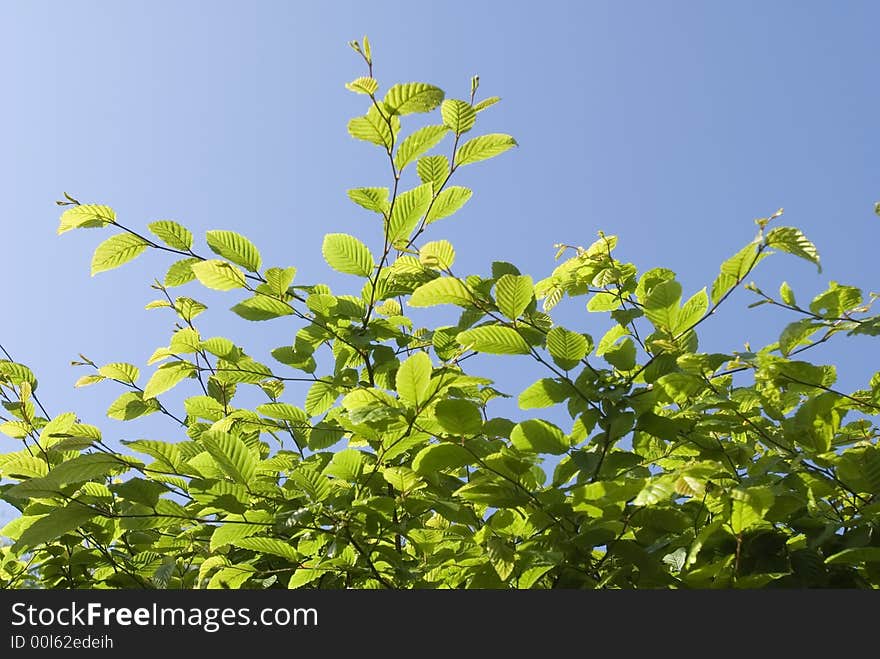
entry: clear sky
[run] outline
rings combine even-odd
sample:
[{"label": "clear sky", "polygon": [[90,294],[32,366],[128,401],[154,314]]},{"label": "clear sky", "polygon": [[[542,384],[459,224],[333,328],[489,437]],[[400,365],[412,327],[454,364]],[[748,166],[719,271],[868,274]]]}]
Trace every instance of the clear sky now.
[{"label": "clear sky", "polygon": [[[876,291],[879,221],[871,209],[880,196],[878,46],[879,3],[867,1],[610,2],[501,2],[449,0],[442,2],[225,2],[5,0],[0,6],[3,101],[0,105],[0,240],[3,277],[0,343],[39,374],[41,398],[52,414],[73,409],[113,440],[174,431],[151,420],[126,424],[102,418],[118,391],[109,386],[73,390],[78,373],[67,364],[81,352],[99,362],[126,360],[142,365],[155,347],[167,344],[170,315],[142,310],[153,294],[148,285],[171,261],[151,253],[115,272],[89,277],[90,250],[107,234],[87,231],[55,236],[62,190],[86,202],[111,204],[123,222],[138,228],[155,219],[175,218],[199,233],[216,227],[241,231],[261,247],[265,264],[297,266],[304,282],[328,281],[341,294],[353,279],[332,274],[319,256],[323,234],[343,230],[376,245],[379,226],[343,194],[349,187],[386,184],[386,166],[379,151],[347,136],[346,121],[367,108],[342,85],[364,71],[346,41],[370,35],[380,83],[420,80],[442,86],[450,97],[465,98],[471,74],[481,75],[481,94],[503,96],[503,102],[479,116],[481,131],[512,133],[521,147],[495,160],[463,169],[458,183],[474,188],[475,196],[461,214],[437,224],[432,237],[456,244],[458,272],[486,272],[492,259],[507,259],[538,279],[551,271],[555,243],[589,244],[599,229],[620,235],[619,255],[645,269],[661,265],[677,270],[687,295],[712,282],[720,262],[753,237],[753,219],[786,207],[784,222],[800,226],[821,250],[824,272],[786,255],[762,263],[756,281],[773,291],[785,277],[803,300],[824,289],[830,278]],[[786,320],[764,307],[745,312],[750,296],[742,294],[706,329],[704,348],[727,351],[774,340]],[[255,327],[224,312],[234,299],[203,294],[191,284],[190,293],[213,304],[205,333],[222,333],[244,343],[258,359],[293,337],[294,328],[284,320]],[[857,387],[878,362],[864,357],[871,344],[861,340],[826,350],[821,357],[840,366],[842,387]],[[602,335],[579,303],[561,311],[565,323]],[[539,376],[509,371],[510,394]],[[13,447],[1,436],[0,451]]]}]

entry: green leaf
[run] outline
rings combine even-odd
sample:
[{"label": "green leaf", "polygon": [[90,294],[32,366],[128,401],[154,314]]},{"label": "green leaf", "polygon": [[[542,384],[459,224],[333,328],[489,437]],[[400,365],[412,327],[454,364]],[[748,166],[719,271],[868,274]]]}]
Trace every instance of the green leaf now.
[{"label": "green leaf", "polygon": [[308,423],[309,418],[305,411],[288,403],[276,402],[257,405],[256,410],[257,412],[271,418],[284,420],[304,424]]},{"label": "green leaf", "polygon": [[437,192],[445,182],[450,174],[450,167],[448,158],[443,155],[435,155],[420,158],[417,165],[417,173],[422,183],[431,185],[433,194]]},{"label": "green leaf", "polygon": [[418,82],[396,84],[389,89],[383,100],[386,107],[392,114],[399,115],[428,112],[436,108],[442,101],[444,97],[444,92],[435,86]]},{"label": "green leaf", "polygon": [[517,145],[513,137],[505,134],[489,134],[483,136],[477,137],[470,140],[461,146],[456,153],[455,162],[456,167],[473,163],[494,157]]},{"label": "green leaf", "polygon": [[215,290],[226,291],[244,287],[246,281],[244,273],[234,266],[224,261],[213,259],[193,264],[191,268],[199,282],[208,288]]},{"label": "green leaf", "polygon": [[716,305],[724,295],[748,274],[753,267],[761,260],[766,257],[766,252],[758,253],[758,244],[753,241],[722,263],[719,275],[713,283],[711,291],[711,302]]},{"label": "green leaf", "polygon": [[604,292],[602,293],[597,293],[591,297],[587,304],[587,310],[591,312],[604,312],[617,310],[623,304],[619,294]]},{"label": "green leaf", "polygon": [[619,370],[624,372],[632,370],[635,365],[637,355],[635,345],[632,339],[627,336],[623,341],[604,352],[603,357],[610,364]]},{"label": "green leaf", "polygon": [[265,295],[256,295],[237,304],[230,309],[245,320],[256,321],[263,321],[293,314],[294,312],[290,305],[279,300]]},{"label": "green leaf", "polygon": [[406,402],[418,407],[426,401],[433,369],[430,357],[424,352],[417,352],[404,361],[398,369],[396,377],[396,388],[399,395]]},{"label": "green leaf", "polygon": [[76,228],[99,228],[116,221],[116,215],[112,208],[102,205],[76,205],[62,213],[57,231],[59,235]]},{"label": "green leaf", "polygon": [[367,210],[379,213],[386,213],[389,207],[389,189],[384,187],[369,187],[365,188],[358,188],[347,190],[348,197],[354,202]]},{"label": "green leaf", "polygon": [[487,477],[474,479],[455,491],[456,495],[468,501],[498,508],[514,508],[529,502],[528,494],[510,483],[497,481]]},{"label": "green leaf", "polygon": [[790,286],[787,282],[783,281],[780,287],[779,291],[780,297],[785,304],[792,306],[796,306],[796,299],[793,291]]},{"label": "green leaf", "polygon": [[191,298],[180,296],[175,299],[175,308],[181,318],[188,322],[191,321],[208,308],[205,305],[198,301]]},{"label": "green leaf", "polygon": [[262,262],[260,253],[254,244],[241,234],[232,231],[218,230],[206,231],[207,244],[213,252],[252,272],[258,272]]},{"label": "green leaf", "polygon": [[12,549],[19,554],[25,550],[53,540],[78,528],[98,515],[97,511],[77,503],[71,503],[64,507],[53,510],[33,523],[22,533]]},{"label": "green leaf", "polygon": [[144,388],[143,395],[145,399],[153,398],[171,389],[184,379],[192,376],[195,371],[194,366],[187,362],[172,362],[163,365],[158,368],[151,377]]},{"label": "green leaf", "polygon": [[[44,476],[48,473],[48,468],[44,460],[35,456],[27,455],[19,455],[15,458],[3,461],[1,470],[5,477],[16,478],[38,478]],[[0,529],[0,536],[4,535],[2,529]]]},{"label": "green leaf", "polygon": [[[72,435],[71,431],[76,421],[76,414],[72,412],[58,414],[52,419],[41,429],[39,439],[44,448],[49,446],[53,446],[63,439]],[[98,437],[100,440],[100,431]]]},{"label": "green leaf", "polygon": [[517,424],[511,432],[510,439],[513,445],[519,450],[537,453],[547,453],[557,455],[563,454],[570,448],[569,443],[561,429],[549,422],[539,419],[530,419]]},{"label": "green leaf", "polygon": [[531,589],[545,574],[556,567],[553,565],[544,565],[540,566],[529,567],[524,570],[517,580],[517,589]]},{"label": "green leaf", "polygon": [[22,439],[28,436],[30,429],[30,425],[22,421],[7,421],[0,424],[0,432],[14,439]]},{"label": "green leaf", "polygon": [[588,340],[581,334],[570,331],[562,327],[554,327],[548,332],[546,340],[547,349],[556,364],[567,371],[573,368],[586,356],[588,349]]},{"label": "green leaf", "polygon": [[305,406],[305,410],[311,417],[316,416],[325,412],[333,405],[339,394],[334,386],[321,381],[317,381],[310,387],[306,397]]},{"label": "green leaf", "polygon": [[105,378],[117,380],[130,384],[134,384],[138,380],[140,373],[139,369],[134,365],[127,363],[111,363],[103,366],[98,369],[98,373]]},{"label": "green leaf", "polygon": [[534,285],[531,277],[505,274],[496,281],[495,290],[496,304],[502,313],[511,320],[517,320],[529,305],[533,298]]},{"label": "green leaf", "polygon": [[297,271],[297,267],[289,267],[283,268],[273,267],[266,270],[265,275],[266,283],[271,293],[278,297],[282,297],[286,295],[295,278]]},{"label": "green leaf", "polygon": [[455,252],[451,242],[444,240],[428,242],[419,249],[419,260],[421,264],[427,267],[448,270],[453,265],[455,258]]},{"label": "green leaf", "polygon": [[[53,468],[44,479],[60,487],[67,484],[76,483],[103,478],[109,475],[128,471],[130,467],[122,457],[103,453],[94,453],[90,454],[83,454],[61,463]],[[126,460],[133,460],[131,457]]]},{"label": "green leaf", "polygon": [[393,147],[394,137],[399,129],[399,119],[391,116],[389,128],[389,121],[387,117],[387,109],[383,111],[385,116],[373,104],[365,116],[351,119],[348,124],[348,131],[352,137],[384,147],[387,151]]},{"label": "green leaf", "polygon": [[571,395],[572,391],[569,385],[553,379],[545,378],[539,380],[531,385],[522,392],[518,398],[518,402],[520,409],[527,409],[546,408],[564,401]]},{"label": "green leaf", "polygon": [[152,457],[160,463],[163,469],[166,468],[173,471],[178,470],[181,464],[181,450],[177,444],[152,440],[136,440],[132,441],[122,440],[122,443],[135,451]]},{"label": "green leaf", "polygon": [[447,126],[429,125],[415,131],[401,142],[397,149],[394,160],[398,172],[403,171],[405,167],[414,161],[427,151],[434,147],[441,141],[448,131]]},{"label": "green leaf", "polygon": [[449,433],[464,436],[470,436],[479,433],[483,426],[483,420],[478,406],[471,401],[459,399],[446,399],[439,402],[435,407],[435,416],[439,424]]},{"label": "green leaf", "polygon": [[172,353],[179,354],[189,354],[198,352],[201,347],[201,340],[198,331],[192,328],[187,327],[175,331],[171,338],[169,348]]},{"label": "green leaf", "polygon": [[462,186],[451,186],[441,191],[436,197],[427,215],[426,221],[426,225],[452,215],[462,208],[472,196],[472,190]]},{"label": "green leaf", "polygon": [[267,554],[280,557],[285,558],[291,561],[299,561],[301,556],[297,550],[286,542],[274,538],[258,537],[247,537],[233,540],[230,544],[242,549],[251,550],[258,554]]},{"label": "green leaf", "polygon": [[257,460],[248,447],[242,440],[232,434],[215,430],[207,430],[200,436],[200,441],[211,456],[225,473],[236,482],[247,486],[253,478],[257,465]]},{"label": "green leaf", "polygon": [[678,314],[676,326],[672,329],[674,334],[679,334],[690,328],[703,317],[708,309],[709,301],[705,287],[691,297],[682,307]]},{"label": "green leaf", "polygon": [[476,462],[477,458],[463,447],[456,444],[446,442],[437,444],[432,444],[419,451],[413,459],[412,464],[413,470],[421,475],[433,474],[448,469],[455,469]]},{"label": "green leaf", "polygon": [[633,505],[640,506],[649,506],[666,501],[670,498],[674,491],[674,479],[667,475],[663,475],[648,481],[633,501]]},{"label": "green leaf", "polygon": [[350,82],[345,84],[345,88],[353,92],[366,95],[372,95],[377,91],[379,84],[373,77],[360,77]]},{"label": "green leaf", "polygon": [[774,497],[769,487],[738,488],[731,490],[731,502],[730,525],[732,531],[736,536],[752,528],[766,523],[764,518],[767,511],[773,504]]},{"label": "green leaf", "polygon": [[341,233],[334,233],[325,235],[322,247],[322,254],[328,265],[339,272],[366,277],[370,276],[375,266],[373,257],[368,247],[355,237]]},{"label": "green leaf", "polygon": [[161,220],[147,224],[149,230],[167,245],[174,249],[186,251],[191,249],[193,242],[193,234],[184,226],[176,222],[169,220]]},{"label": "green leaf", "polygon": [[171,287],[183,285],[195,279],[195,274],[191,266],[202,261],[194,256],[177,261],[170,266],[165,276],[164,283],[165,287]]},{"label": "green leaf", "polygon": [[672,400],[680,405],[684,405],[691,398],[703,391],[707,386],[704,380],[699,376],[693,374],[680,372],[666,373],[655,381],[655,386],[665,392]]},{"label": "green leaf", "polygon": [[330,462],[324,470],[324,474],[350,482],[355,482],[360,476],[363,470],[363,453],[355,449],[350,448],[335,452]]},{"label": "green leaf", "polygon": [[213,421],[217,421],[225,416],[226,413],[222,404],[210,396],[201,395],[187,398],[184,402],[187,415],[191,417],[207,419]]},{"label": "green leaf", "polygon": [[201,341],[200,347],[214,355],[225,359],[232,358],[236,351],[236,347],[232,341],[224,337],[217,336],[208,338]]},{"label": "green leaf", "polygon": [[779,338],[780,351],[786,356],[790,355],[792,350],[803,343],[808,342],[808,338],[819,329],[823,326],[816,323],[810,319],[803,319],[789,324],[784,328]]},{"label": "green leaf", "polygon": [[389,239],[393,242],[409,237],[427,211],[432,199],[432,189],[430,185],[424,184],[402,193],[396,198],[389,222],[388,231]]},{"label": "green leaf", "polygon": [[214,573],[206,587],[208,589],[235,590],[241,588],[246,581],[253,576],[255,569],[252,565],[246,564],[238,564],[223,567]]},{"label": "green leaf", "polygon": [[405,494],[424,487],[426,485],[421,479],[418,474],[411,469],[401,466],[396,466],[392,467],[387,467],[382,471],[383,478],[397,490]]},{"label": "green leaf", "polygon": [[129,420],[150,414],[159,410],[159,404],[155,399],[151,398],[144,400],[142,392],[125,392],[116,399],[107,410],[107,416],[112,419],[124,421]]},{"label": "green leaf", "polygon": [[880,547],[858,547],[854,548],[848,548],[829,556],[825,560],[825,564],[834,565],[840,564],[845,565],[858,565],[862,563],[875,563],[880,562]]},{"label": "green leaf", "polygon": [[501,97],[493,96],[494,97],[489,97],[477,103],[473,106],[475,111],[478,113],[491,106],[497,103],[501,100]]},{"label": "green leaf", "polygon": [[821,272],[821,266],[819,256],[815,246],[798,228],[784,226],[780,227],[776,227],[767,234],[766,243],[769,246],[799,257],[813,263],[817,266],[819,272]]},{"label": "green leaf", "polygon": [[31,369],[25,365],[5,360],[0,360],[0,375],[13,385],[21,387],[25,383],[29,384],[32,390],[37,390],[37,381],[35,376]]},{"label": "green leaf", "polygon": [[91,264],[91,275],[110,270],[132,260],[142,253],[148,246],[147,242],[141,238],[129,233],[121,233],[110,237],[97,246],[94,252]]},{"label": "green leaf", "polygon": [[316,567],[301,567],[292,574],[288,582],[288,589],[299,589],[333,570]]},{"label": "green leaf", "polygon": [[226,545],[235,543],[246,538],[262,531],[265,527],[257,524],[250,524],[236,523],[241,520],[236,519],[234,523],[225,523],[217,526],[211,536],[209,548],[213,552]]},{"label": "green leaf", "polygon": [[862,291],[858,288],[851,286],[839,285],[836,281],[831,281],[827,290],[819,294],[811,301],[809,308],[812,313],[829,319],[834,320],[852,311],[862,304]]},{"label": "green leaf", "polygon": [[439,277],[419,286],[411,295],[408,304],[412,307],[428,307],[443,304],[454,304],[465,307],[472,303],[473,297],[465,285],[457,279],[450,277]]},{"label": "green leaf", "polygon": [[669,280],[655,286],[645,300],[644,313],[653,324],[659,329],[665,329],[671,331],[676,327],[682,290],[681,284],[674,280]]},{"label": "green leaf", "polygon": [[444,100],[441,106],[441,114],[444,124],[452,130],[456,135],[460,135],[468,131],[474,126],[476,119],[476,110],[468,103],[461,100]]},{"label": "green leaf", "polygon": [[[791,422],[791,438],[798,444],[819,453],[827,453],[831,448],[832,442],[840,424],[840,411],[836,405],[837,399],[836,395],[829,393],[824,393],[812,398],[807,399],[798,409]],[[803,381],[810,381],[805,377]]]},{"label": "green leaf", "polygon": [[506,581],[514,571],[515,567],[515,558],[516,554],[514,548],[496,536],[490,536],[487,542],[486,552],[490,562],[501,580]]},{"label": "green leaf", "polygon": [[475,351],[493,354],[529,354],[530,350],[529,345],[516,330],[506,327],[494,325],[478,327],[461,332],[456,336],[456,340],[459,344]]}]

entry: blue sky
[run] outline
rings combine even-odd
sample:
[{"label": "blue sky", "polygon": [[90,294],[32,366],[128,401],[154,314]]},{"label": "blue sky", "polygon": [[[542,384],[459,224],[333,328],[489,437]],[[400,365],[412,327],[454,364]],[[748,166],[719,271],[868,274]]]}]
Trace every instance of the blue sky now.
[{"label": "blue sky", "polygon": [[[449,239],[457,247],[457,272],[486,273],[492,259],[509,260],[538,279],[553,269],[553,243],[589,244],[600,229],[620,236],[619,255],[645,269],[661,265],[677,270],[687,295],[712,282],[720,262],[753,237],[753,219],[785,207],[784,223],[800,226],[819,246],[825,272],[785,255],[763,262],[755,281],[773,291],[784,277],[805,300],[834,280],[876,290],[878,221],[871,208],[880,197],[876,26],[880,23],[880,5],[872,2],[472,2],[142,2],[32,1],[0,5],[4,103],[0,104],[0,186],[2,197],[3,320],[0,343],[40,376],[39,394],[51,413],[72,410],[104,429],[106,438],[172,437],[175,429],[151,421],[128,425],[102,418],[117,392],[109,386],[73,390],[78,373],[67,364],[81,352],[99,362],[126,360],[142,365],[156,346],[166,345],[172,318],[142,308],[154,296],[148,285],[171,261],[151,253],[115,272],[89,277],[90,252],[103,236],[98,231],[55,235],[62,190],[84,201],[112,205],[123,222],[137,228],[157,219],[177,219],[198,233],[217,228],[239,230],[260,246],[266,265],[296,265],[304,282],[328,281],[337,292],[354,292],[352,279],[333,274],[319,256],[325,232],[350,232],[376,246],[379,226],[343,194],[348,187],[386,184],[386,166],[379,151],[347,136],[346,121],[367,108],[342,85],[364,71],[346,41],[369,34],[381,84],[417,80],[438,84],[452,97],[465,98],[472,73],[481,75],[481,94],[503,96],[503,102],[480,115],[479,131],[513,133],[521,147],[497,159],[461,170],[460,184],[474,188],[475,196],[461,213],[438,224],[430,239]],[[774,340],[786,319],[764,307],[745,312],[750,296],[742,294],[703,332],[704,349],[730,350]],[[295,329],[282,321],[255,327],[224,312],[235,300],[201,293],[193,286],[188,292],[211,303],[203,333],[226,333],[263,359],[270,348],[290,342]],[[842,387],[856,388],[877,365],[864,357],[869,343],[857,339],[825,350],[820,358],[839,365]],[[560,310],[565,323],[600,336],[604,328],[577,303]],[[539,375],[512,368],[503,373],[513,394]]]}]

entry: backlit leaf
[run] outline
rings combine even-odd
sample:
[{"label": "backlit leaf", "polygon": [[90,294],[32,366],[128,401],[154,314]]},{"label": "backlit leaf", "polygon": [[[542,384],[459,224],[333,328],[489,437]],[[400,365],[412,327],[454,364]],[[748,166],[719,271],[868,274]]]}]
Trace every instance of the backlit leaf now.
[{"label": "backlit leaf", "polygon": [[111,270],[135,258],[148,247],[148,243],[139,237],[128,233],[122,233],[111,236],[100,244],[94,252],[91,265],[91,274],[94,275],[100,272]]}]

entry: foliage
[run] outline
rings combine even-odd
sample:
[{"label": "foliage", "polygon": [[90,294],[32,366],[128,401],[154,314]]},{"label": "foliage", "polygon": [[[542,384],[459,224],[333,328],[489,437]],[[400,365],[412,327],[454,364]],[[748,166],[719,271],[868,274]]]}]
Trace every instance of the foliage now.
[{"label": "foliage", "polygon": [[[36,377],[24,364],[0,360],[0,387],[7,416],[0,429],[19,445],[0,456],[0,496],[22,512],[0,532],[12,541],[0,549],[0,583],[7,587],[78,588],[529,588],[880,587],[880,454],[875,416],[880,406],[880,372],[858,392],[838,391],[835,367],[804,360],[832,337],[880,334],[880,316],[868,315],[876,296],[836,283],[807,304],[784,282],[775,296],[745,282],[772,252],[785,252],[820,266],[817,250],[799,229],[776,225],[781,211],[758,221],[757,236],[725,261],[710,287],[686,293],[670,269],[640,270],[615,258],[616,237],[602,233],[590,247],[559,245],[555,270],[537,282],[504,261],[492,263],[490,273],[464,275],[455,269],[455,250],[448,241],[424,241],[432,224],[455,214],[471,198],[471,189],[450,183],[471,166],[516,147],[514,138],[497,132],[472,136],[497,96],[477,102],[478,77],[468,99],[446,99],[441,88],[418,82],[394,85],[380,96],[368,40],[351,44],[366,62],[367,74],[346,86],[365,97],[366,112],[348,123],[351,136],[379,148],[391,165],[389,186],[348,190],[350,199],[373,215],[374,229],[367,241],[342,233],[327,234],[321,250],[326,263],[353,283],[347,293],[334,293],[328,285],[302,283],[295,267],[264,267],[258,247],[233,231],[208,231],[207,252],[197,252],[191,231],[171,220],[152,222],[144,234],[122,224],[112,209],[67,198],[58,233],[88,228],[114,232],[95,249],[91,272],[109,271],[151,250],[174,257],[147,308],[171,315],[176,329],[149,360],[150,374],[124,361],[100,364],[84,357],[75,363],[88,370],[76,386],[109,383],[122,390],[106,414],[124,422],[155,413],[168,417],[171,439],[136,439],[122,453],[103,442],[101,431],[70,412],[50,416],[38,402]],[[758,350],[700,353],[698,331],[739,286],[756,294],[756,304],[777,305],[793,314],[777,341]],[[286,323],[296,328],[293,343],[275,348],[269,364],[198,324],[205,304],[175,289],[199,285],[235,296],[232,312],[248,320]],[[525,421],[493,415],[505,387],[469,367],[505,359],[520,370],[533,364],[537,380],[517,396]],[[609,318],[612,327],[600,337],[554,321],[550,311],[565,298],[578,298],[592,318]],[[406,308],[458,307],[454,325],[417,327]],[[403,135],[403,123],[416,112],[434,122]],[[309,384],[303,400],[293,403],[289,392],[297,381]],[[179,387],[188,394],[180,412],[167,399]],[[245,388],[266,401],[249,407]],[[449,157],[434,150],[450,141]]]}]

